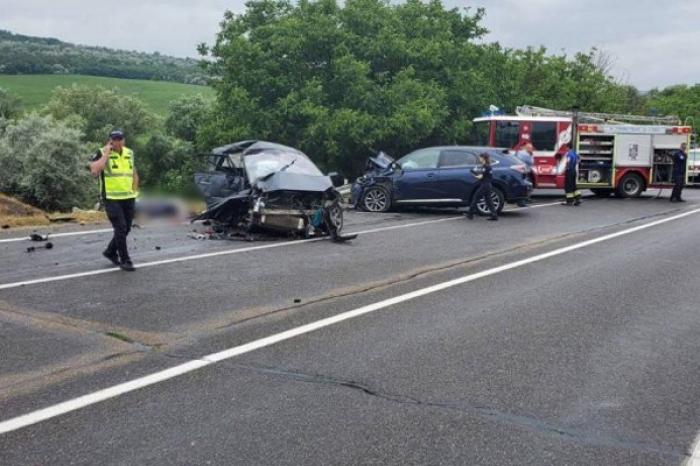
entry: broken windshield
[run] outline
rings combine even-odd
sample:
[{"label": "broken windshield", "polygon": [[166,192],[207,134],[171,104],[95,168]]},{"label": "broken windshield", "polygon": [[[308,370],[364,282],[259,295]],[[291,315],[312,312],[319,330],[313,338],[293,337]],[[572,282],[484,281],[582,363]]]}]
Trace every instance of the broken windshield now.
[{"label": "broken windshield", "polygon": [[246,154],[244,161],[249,180],[253,183],[261,179],[266,176],[284,169],[285,172],[309,175],[314,176],[323,176],[323,174],[307,156],[300,152],[267,149],[261,152],[252,154]]}]

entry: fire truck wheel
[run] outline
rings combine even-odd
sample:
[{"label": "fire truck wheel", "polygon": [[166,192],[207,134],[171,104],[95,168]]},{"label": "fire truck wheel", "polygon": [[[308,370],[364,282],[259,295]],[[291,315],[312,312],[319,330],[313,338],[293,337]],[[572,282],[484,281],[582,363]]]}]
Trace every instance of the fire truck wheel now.
[{"label": "fire truck wheel", "polygon": [[622,177],[616,191],[617,196],[624,198],[639,197],[645,189],[642,177],[635,173],[628,173]]},{"label": "fire truck wheel", "polygon": [[590,190],[594,193],[596,197],[606,198],[610,196],[613,192],[613,190],[612,189],[594,188]]}]

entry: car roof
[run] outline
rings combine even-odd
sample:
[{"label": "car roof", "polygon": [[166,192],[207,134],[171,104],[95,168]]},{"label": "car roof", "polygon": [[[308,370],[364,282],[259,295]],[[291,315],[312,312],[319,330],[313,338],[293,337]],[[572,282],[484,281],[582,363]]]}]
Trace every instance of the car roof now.
[{"label": "car roof", "polygon": [[433,146],[416,149],[412,152],[419,150],[429,149],[448,150],[461,150],[473,152],[503,153],[503,151],[508,150],[505,148],[500,148],[488,146],[476,146],[454,145],[445,145],[443,146]]}]

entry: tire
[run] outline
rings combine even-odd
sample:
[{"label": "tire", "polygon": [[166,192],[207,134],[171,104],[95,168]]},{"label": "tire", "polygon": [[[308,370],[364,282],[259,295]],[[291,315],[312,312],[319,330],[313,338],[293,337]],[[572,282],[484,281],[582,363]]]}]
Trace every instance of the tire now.
[{"label": "tire", "polygon": [[596,197],[605,198],[609,197],[613,192],[613,189],[601,188],[592,188],[591,190],[594,194]]},{"label": "tire", "polygon": [[628,173],[622,177],[616,190],[616,194],[618,197],[625,198],[639,197],[645,189],[644,181],[641,176],[635,173]]},{"label": "tire", "polygon": [[[491,194],[497,213],[501,213],[505,205],[505,196],[501,190],[501,189],[494,187]],[[485,198],[481,196],[476,205],[478,214],[483,216],[491,214],[486,204]]]},{"label": "tire", "polygon": [[360,205],[363,210],[370,212],[387,212],[391,207],[391,198],[389,192],[381,186],[376,185],[366,188],[363,192],[360,201]]},{"label": "tire", "polygon": [[343,210],[340,204],[336,202],[329,208],[328,217],[329,222],[338,234],[342,231],[344,222],[343,217]]}]

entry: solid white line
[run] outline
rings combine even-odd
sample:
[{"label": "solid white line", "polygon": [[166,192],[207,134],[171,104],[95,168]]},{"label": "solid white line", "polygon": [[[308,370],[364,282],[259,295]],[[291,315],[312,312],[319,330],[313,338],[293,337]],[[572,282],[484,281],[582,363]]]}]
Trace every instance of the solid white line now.
[{"label": "solid white line", "polygon": [[489,276],[537,262],[576,250],[584,248],[699,213],[700,208],[687,212],[603,236],[472,274],[424,288],[365,306],[263,338],[235,347],[205,356],[149,375],[20,416],[8,420],[0,423],[0,434],[10,432],[99,402],[185,374],[218,362],[268,346],[385,308]]},{"label": "solid white line", "polygon": [[[214,252],[141,263],[136,264],[138,269],[169,264],[249,252],[258,250],[269,249],[298,245],[316,241],[327,240],[327,237],[321,237],[302,240],[295,240],[249,247]],[[100,269],[92,270],[70,274],[0,284],[0,290],[9,289],[30,285],[60,281],[121,271],[121,269],[114,267],[104,269]],[[355,234],[362,235],[439,223],[464,218],[461,216],[455,216],[430,220],[360,231]],[[535,206],[522,208],[509,209],[509,211],[532,208]],[[540,206],[553,205],[555,204],[544,204]]]},{"label": "solid white line", "polygon": [[684,462],[684,466],[700,466],[700,431],[694,440],[690,457]]},{"label": "solid white line", "polygon": [[[74,236],[94,234],[103,233],[108,233],[114,231],[110,228],[108,229],[90,230],[84,231],[80,231],[60,233],[48,233],[50,238]],[[23,237],[8,238],[4,239],[0,239],[0,243],[4,243],[24,241],[31,241],[28,234]]]}]

